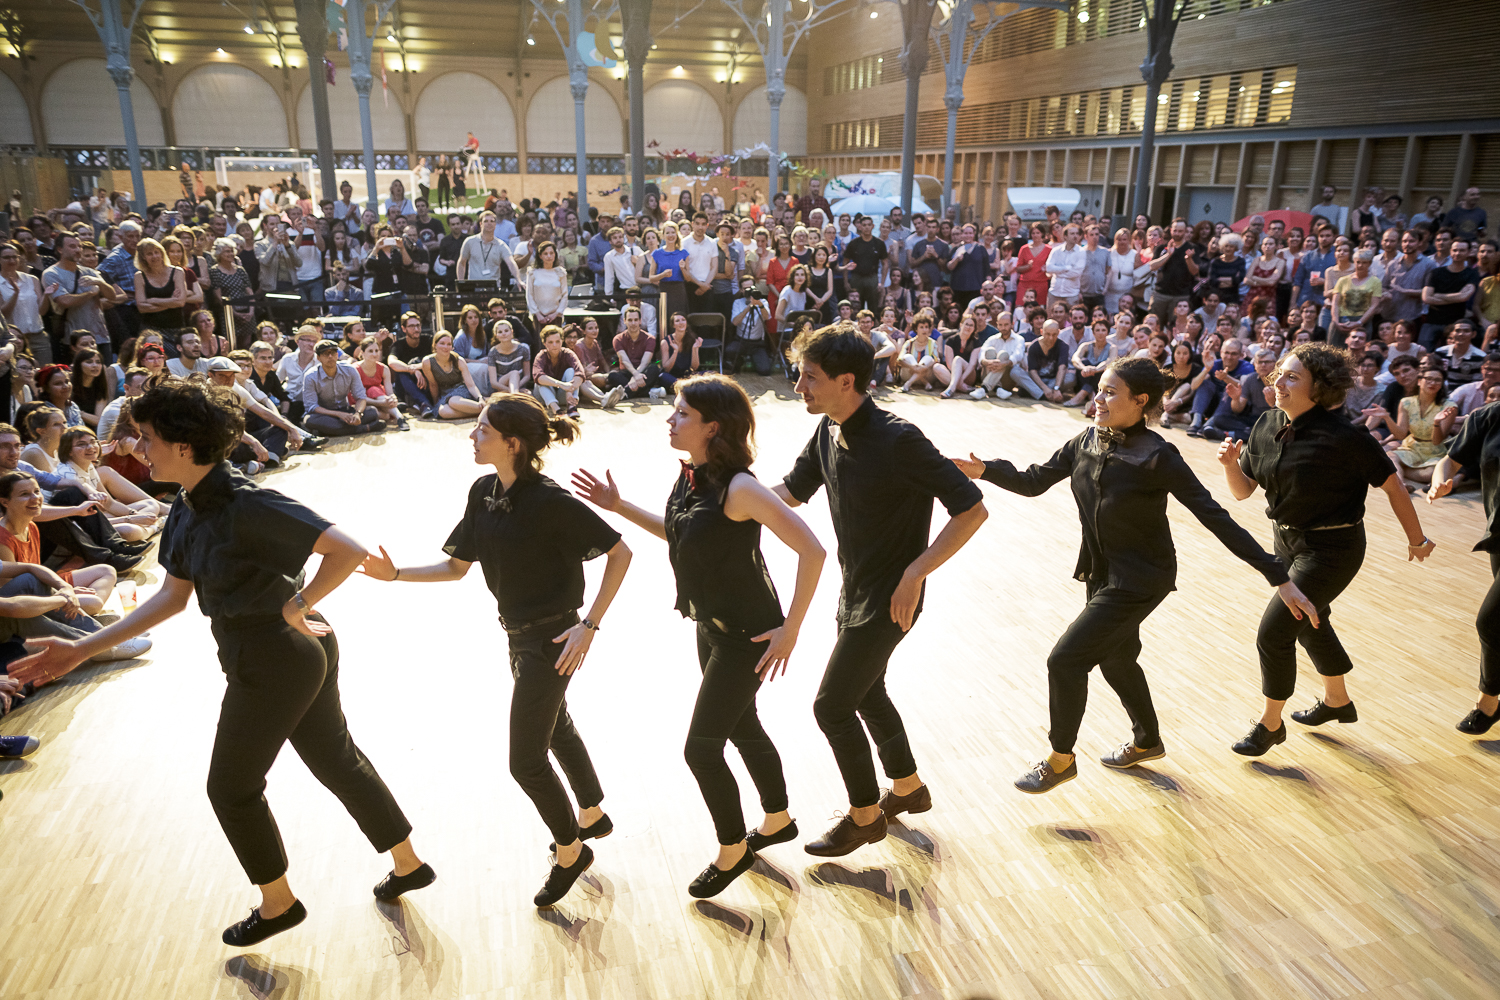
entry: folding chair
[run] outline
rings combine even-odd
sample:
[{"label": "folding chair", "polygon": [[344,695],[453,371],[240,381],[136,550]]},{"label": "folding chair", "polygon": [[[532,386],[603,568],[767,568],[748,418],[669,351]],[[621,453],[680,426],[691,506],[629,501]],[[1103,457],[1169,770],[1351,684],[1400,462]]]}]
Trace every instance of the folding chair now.
[{"label": "folding chair", "polygon": [[707,361],[703,352],[711,350],[716,352],[718,371],[723,373],[724,353],[724,340],[726,329],[726,319],[721,313],[700,312],[687,314],[688,330],[698,341],[700,362],[707,366]]},{"label": "folding chair", "polygon": [[786,318],[785,329],[779,323],[777,333],[778,342],[776,352],[781,364],[783,372],[789,379],[793,376],[782,345],[791,346],[787,339],[804,319],[812,319],[815,329],[823,324],[823,313],[819,310],[800,310],[789,313]]}]

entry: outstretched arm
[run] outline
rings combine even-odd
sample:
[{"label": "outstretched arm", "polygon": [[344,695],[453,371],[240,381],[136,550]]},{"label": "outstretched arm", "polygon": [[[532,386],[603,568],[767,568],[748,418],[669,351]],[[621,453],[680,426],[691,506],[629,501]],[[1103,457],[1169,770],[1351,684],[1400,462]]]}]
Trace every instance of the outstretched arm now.
[{"label": "outstretched arm", "polygon": [[620,514],[633,523],[665,541],[666,535],[663,515],[645,509],[623,500],[609,470],[606,470],[606,478],[603,482],[586,470],[575,472],[572,483],[575,489],[585,500],[605,510]]}]

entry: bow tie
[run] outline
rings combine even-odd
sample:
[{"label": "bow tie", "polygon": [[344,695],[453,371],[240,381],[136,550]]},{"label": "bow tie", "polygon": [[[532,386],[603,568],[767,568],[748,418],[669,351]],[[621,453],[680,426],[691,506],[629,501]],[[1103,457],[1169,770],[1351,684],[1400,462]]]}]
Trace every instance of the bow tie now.
[{"label": "bow tie", "polygon": [[1097,436],[1102,445],[1111,448],[1125,442],[1126,438],[1126,433],[1115,428],[1105,427],[1096,427]]},{"label": "bow tie", "polygon": [[485,505],[490,512],[498,511],[505,514],[512,512],[513,508],[512,500],[509,495],[495,496],[494,490],[499,488],[499,482],[498,477],[490,496],[484,499]]},{"label": "bow tie", "polygon": [[690,491],[696,491],[695,467],[688,461],[684,460],[680,460],[682,471],[688,480]]},{"label": "bow tie", "polygon": [[1295,440],[1295,431],[1293,423],[1289,421],[1283,428],[1276,433],[1274,439],[1279,443],[1287,444]]}]

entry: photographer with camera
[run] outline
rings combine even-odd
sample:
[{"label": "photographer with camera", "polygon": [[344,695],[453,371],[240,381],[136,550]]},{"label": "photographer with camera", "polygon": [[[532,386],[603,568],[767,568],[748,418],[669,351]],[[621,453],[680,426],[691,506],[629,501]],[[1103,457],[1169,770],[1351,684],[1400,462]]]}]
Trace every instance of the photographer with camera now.
[{"label": "photographer with camera", "polygon": [[771,316],[765,293],[756,288],[753,274],[745,273],[740,280],[740,296],[734,300],[731,309],[733,332],[725,348],[725,371],[732,375],[737,373],[747,353],[755,370],[761,376],[770,376],[772,367],[766,339],[766,323]]}]

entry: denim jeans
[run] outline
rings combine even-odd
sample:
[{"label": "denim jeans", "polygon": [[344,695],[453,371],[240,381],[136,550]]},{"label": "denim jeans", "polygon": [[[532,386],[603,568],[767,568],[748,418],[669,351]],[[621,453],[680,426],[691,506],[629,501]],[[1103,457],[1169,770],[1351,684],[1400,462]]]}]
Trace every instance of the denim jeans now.
[{"label": "denim jeans", "polygon": [[[0,632],[7,628],[14,634],[25,638],[42,637],[53,637],[74,640],[102,629],[101,623],[83,612],[70,619],[64,610],[59,609],[31,618],[0,618]],[[0,597],[32,596],[41,597],[50,597],[54,590],[29,573],[22,573],[5,582],[0,588]]]}]

